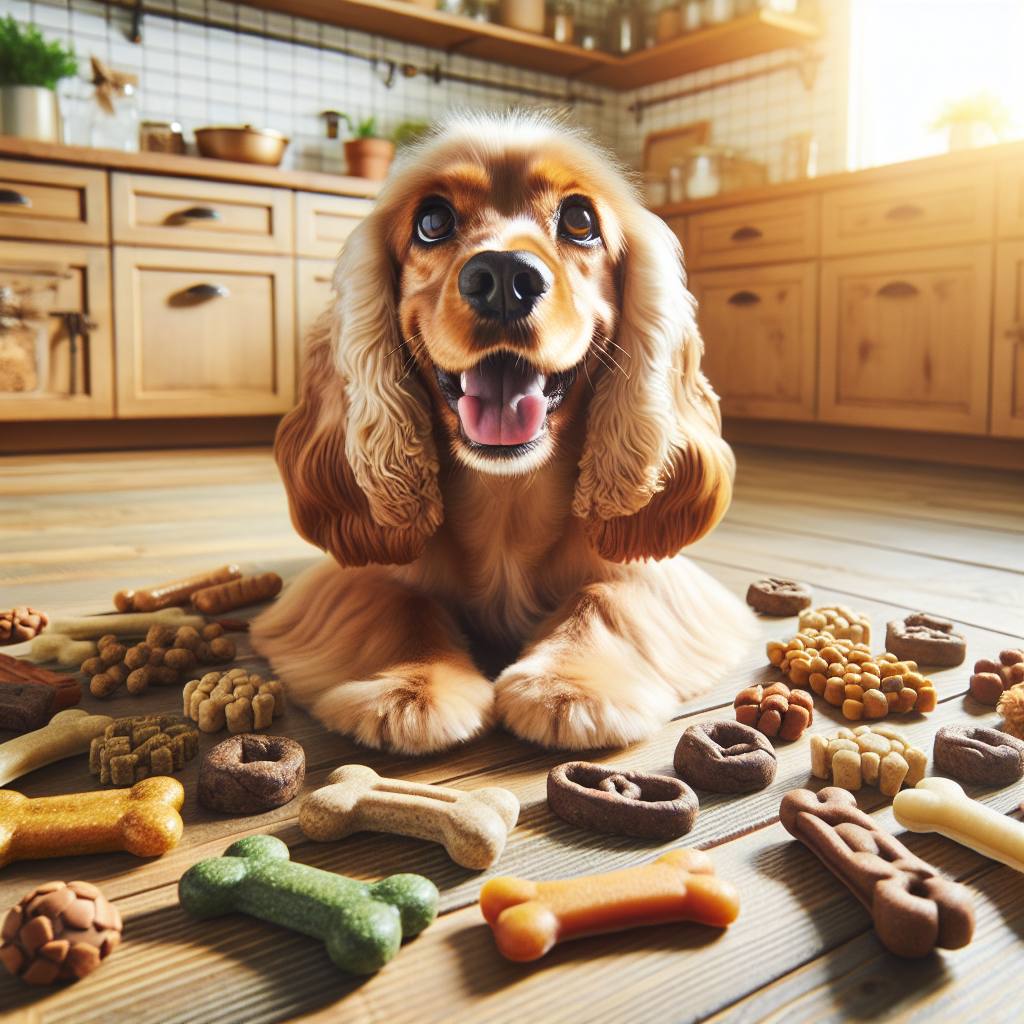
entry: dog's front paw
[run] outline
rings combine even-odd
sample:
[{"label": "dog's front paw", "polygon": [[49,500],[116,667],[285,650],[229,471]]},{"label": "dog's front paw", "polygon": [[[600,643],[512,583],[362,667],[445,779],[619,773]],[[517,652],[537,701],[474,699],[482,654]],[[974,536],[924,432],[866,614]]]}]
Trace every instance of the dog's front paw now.
[{"label": "dog's front paw", "polygon": [[366,680],[346,682],[333,687],[316,700],[310,710],[330,728],[351,736],[366,746],[414,755],[433,753],[470,739],[491,725],[494,717],[492,684],[481,675],[460,666],[442,663],[397,666],[385,674]]},{"label": "dog's front paw", "polygon": [[505,669],[495,684],[496,710],[505,727],[521,738],[552,748],[575,750],[624,746],[650,737],[674,713],[676,702],[664,686],[647,679],[614,674],[615,666],[559,662],[558,658],[544,652],[535,652]]}]

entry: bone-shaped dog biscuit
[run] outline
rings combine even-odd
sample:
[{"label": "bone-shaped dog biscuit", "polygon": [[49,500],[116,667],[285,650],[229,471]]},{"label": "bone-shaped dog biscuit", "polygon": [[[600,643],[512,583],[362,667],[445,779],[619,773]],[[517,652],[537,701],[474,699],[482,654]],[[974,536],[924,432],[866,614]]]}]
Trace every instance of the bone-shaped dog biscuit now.
[{"label": "bone-shaped dog biscuit", "polygon": [[86,711],[78,709],[67,709],[55,715],[45,727],[25,734],[0,745],[0,786],[45,765],[61,759],[88,752],[92,739],[103,734],[106,728],[114,722],[112,718],[100,715],[89,715]]},{"label": "bone-shaped dog biscuit", "polygon": [[352,974],[374,973],[396,954],[403,938],[418,934],[436,918],[439,895],[436,887],[426,878],[412,874],[393,875],[371,885],[292,861],[286,844],[272,836],[254,835],[234,842],[221,857],[207,859],[191,867],[179,881],[179,898],[184,910],[196,917],[209,918],[237,910],[323,940],[333,963]]},{"label": "bone-shaped dog biscuit", "polygon": [[325,786],[305,800],[300,811],[299,825],[307,837],[320,841],[337,840],[363,830],[387,832],[430,840],[442,844],[455,862],[466,868],[483,869],[495,863],[503,851],[508,834],[514,827],[519,815],[519,802],[511,792],[496,787],[467,791],[382,777],[365,765],[347,765],[336,770],[327,778]]},{"label": "bone-shaped dog biscuit", "polygon": [[204,616],[187,614],[179,607],[171,607],[152,612],[144,612],[90,616],[53,620],[41,635],[45,636],[50,633],[61,634],[76,640],[96,640],[109,634],[120,637],[145,636],[152,625],[159,624],[175,629],[186,626],[202,629],[206,622]]},{"label": "bone-shaped dog biscuit", "polygon": [[721,928],[730,925],[739,914],[739,895],[733,884],[714,876],[714,864],[706,853],[690,849],[670,851],[649,864],[609,873],[541,883],[513,877],[499,877],[486,882],[480,893],[480,909],[494,933],[499,951],[509,960],[524,962],[542,958],[557,942],[645,925],[690,921]]},{"label": "bone-shaped dog biscuit", "polygon": [[142,858],[160,855],[177,846],[183,831],[183,824],[179,812],[184,800],[184,790],[179,782],[167,777],[152,777],[126,790],[98,791],[32,799],[12,790],[0,790],[0,868],[19,860],[98,853],[124,850]]},{"label": "bone-shaped dog biscuit", "polygon": [[902,791],[893,801],[893,813],[898,823],[909,830],[916,832],[936,832],[1020,872],[1024,872],[1024,824],[969,798],[958,783],[939,777],[931,777],[921,780],[914,789]]}]

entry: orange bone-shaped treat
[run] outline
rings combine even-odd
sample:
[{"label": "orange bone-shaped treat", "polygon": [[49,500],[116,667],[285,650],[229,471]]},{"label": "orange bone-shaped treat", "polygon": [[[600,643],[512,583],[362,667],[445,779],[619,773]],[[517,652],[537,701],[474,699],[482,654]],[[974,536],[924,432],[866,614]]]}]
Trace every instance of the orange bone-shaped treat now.
[{"label": "orange bone-shaped treat", "polygon": [[19,860],[98,853],[123,850],[141,857],[158,856],[177,846],[184,830],[179,812],[184,800],[184,789],[178,781],[167,777],[150,777],[128,789],[98,791],[32,799],[12,790],[0,789],[0,868]]},{"label": "orange bone-shaped treat", "polygon": [[613,872],[565,880],[537,882],[511,877],[499,877],[486,882],[480,893],[480,909],[494,932],[499,951],[508,959],[521,962],[539,959],[560,941],[647,925],[686,921],[726,928],[739,914],[739,894],[732,884],[716,877],[710,856],[698,850],[683,849],[671,851],[649,864]]}]

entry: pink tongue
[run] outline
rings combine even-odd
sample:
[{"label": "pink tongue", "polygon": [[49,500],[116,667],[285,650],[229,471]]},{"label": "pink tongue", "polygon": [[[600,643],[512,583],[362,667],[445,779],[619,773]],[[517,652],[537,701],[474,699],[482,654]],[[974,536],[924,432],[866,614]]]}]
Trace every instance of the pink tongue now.
[{"label": "pink tongue", "polygon": [[545,378],[526,363],[512,359],[487,359],[462,375],[463,396],[457,403],[463,429],[471,440],[484,445],[519,445],[534,440],[541,432],[547,412],[547,399],[543,392]]}]

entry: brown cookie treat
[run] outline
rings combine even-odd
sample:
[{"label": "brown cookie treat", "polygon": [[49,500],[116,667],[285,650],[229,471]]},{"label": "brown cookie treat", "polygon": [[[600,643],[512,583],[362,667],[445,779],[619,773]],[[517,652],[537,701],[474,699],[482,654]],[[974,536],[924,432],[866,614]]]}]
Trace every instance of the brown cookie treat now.
[{"label": "brown cookie treat", "polygon": [[976,661],[970,681],[971,692],[975,699],[982,703],[992,705],[998,704],[1004,691],[1024,682],[1024,649],[1008,649],[1000,652],[998,662],[987,659]]},{"label": "brown cookie treat", "polygon": [[813,594],[810,587],[798,582],[772,577],[766,577],[751,584],[747,591],[746,602],[761,614],[772,616],[788,616],[795,615],[812,604]]},{"label": "brown cookie treat", "polygon": [[674,768],[681,778],[697,788],[712,792],[748,792],[766,788],[774,779],[777,768],[777,759],[772,745],[762,733],[749,726],[730,721],[715,721],[691,725],[681,736],[674,755]]},{"label": "brown cookie treat", "polygon": [[958,780],[979,785],[1004,786],[1010,785],[1024,777],[1024,742],[997,730],[980,727],[962,726],[944,726],[936,732],[933,749],[933,760],[936,768]]},{"label": "brown cookie treat", "polygon": [[11,974],[32,985],[47,985],[59,980],[82,978],[96,969],[121,941],[122,923],[118,910],[109,903],[97,887],[77,880],[67,884],[58,881],[48,883],[33,890],[8,912],[0,930],[0,960]]},{"label": "brown cookie treat", "polygon": [[12,609],[0,611],[0,645],[16,644],[33,639],[38,635],[49,622],[49,617],[43,612],[27,606],[19,606]]},{"label": "brown cookie treat", "polygon": [[204,758],[200,770],[198,792],[200,804],[209,809],[234,814],[259,814],[285,804],[296,796],[303,783],[305,772],[304,749],[296,742],[284,737],[255,734],[245,734],[231,737],[210,750]]},{"label": "brown cookie treat", "polygon": [[735,697],[734,706],[737,721],[754,728],[771,738],[777,737],[784,740],[796,740],[813,721],[813,702],[811,697],[803,691],[793,691],[783,683],[777,683],[766,687],[759,685],[745,688]]},{"label": "brown cookie treat", "polygon": [[672,839],[680,837],[692,829],[698,810],[697,797],[685,782],[665,776],[617,769],[597,764],[578,761],[557,766],[550,771],[547,782],[547,798],[550,809],[570,823],[591,831],[651,839]]},{"label": "brown cookie treat", "polygon": [[966,655],[966,639],[953,631],[953,622],[923,613],[913,613],[902,620],[894,620],[887,623],[885,649],[902,661],[913,661],[921,665],[952,666],[962,664]]},{"label": "brown cookie treat", "polygon": [[0,653],[0,729],[28,732],[44,727],[53,715],[78,703],[81,698],[81,689],[76,679],[70,675],[52,672],[24,661]]}]

